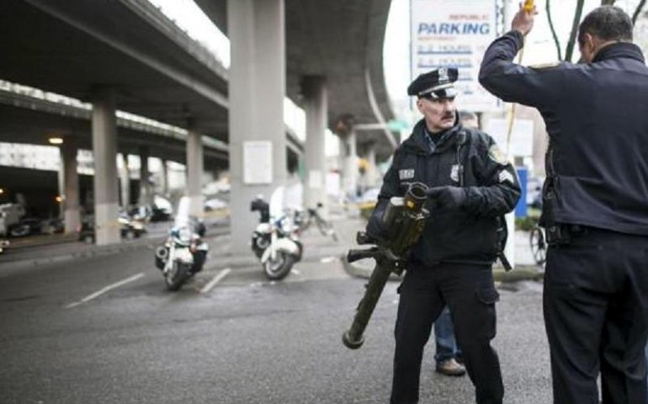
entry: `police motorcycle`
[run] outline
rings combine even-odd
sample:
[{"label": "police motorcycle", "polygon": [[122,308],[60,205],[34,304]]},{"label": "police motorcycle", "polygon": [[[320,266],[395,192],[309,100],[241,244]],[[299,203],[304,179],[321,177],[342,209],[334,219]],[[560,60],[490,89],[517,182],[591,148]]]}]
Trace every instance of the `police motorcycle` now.
[{"label": "police motorcycle", "polygon": [[203,239],[206,230],[203,222],[189,215],[189,198],[183,197],[180,201],[178,211],[174,224],[169,233],[169,237],[165,240],[164,244],[155,250],[155,266],[162,271],[166,286],[169,291],[178,291],[186,281],[202,270],[207,257],[208,245]]},{"label": "police motorcycle", "polygon": [[303,244],[297,239],[298,228],[286,210],[282,209],[284,187],[278,187],[271,198],[270,205],[261,196],[257,196],[251,203],[250,210],[260,212],[260,222],[252,234],[251,246],[252,250],[261,261],[264,273],[267,279],[274,281],[283,279],[291,272],[293,265],[301,260],[303,253]]},{"label": "police motorcycle", "polygon": [[9,241],[4,239],[0,239],[0,254],[4,253],[4,250],[9,247],[10,243]]}]

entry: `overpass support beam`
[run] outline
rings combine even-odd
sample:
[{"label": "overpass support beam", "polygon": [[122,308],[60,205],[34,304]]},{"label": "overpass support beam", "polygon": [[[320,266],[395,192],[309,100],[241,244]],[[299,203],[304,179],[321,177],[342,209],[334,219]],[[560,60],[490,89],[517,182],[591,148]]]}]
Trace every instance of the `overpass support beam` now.
[{"label": "overpass support beam", "polygon": [[63,199],[65,234],[74,233],[81,222],[80,218],[79,195],[79,178],[77,172],[77,156],[78,146],[70,139],[66,139],[60,150],[61,154],[61,158],[63,175]]},{"label": "overpass support beam", "polygon": [[326,177],[325,132],[327,126],[328,112],[327,95],[325,78],[318,76],[307,76],[302,80],[302,92],[305,98],[306,132],[305,157],[304,155],[305,171],[304,204],[306,208],[315,208],[319,202],[324,205],[323,214],[328,217],[328,205],[327,200]]},{"label": "overpass support beam", "polygon": [[189,130],[187,142],[186,167],[187,171],[187,186],[186,190],[190,203],[189,202],[190,215],[202,217],[203,211],[202,178],[204,166],[203,161],[203,153],[202,138],[201,134],[193,130]]},{"label": "overpass support beam", "polygon": [[150,173],[148,163],[150,152],[149,148],[146,146],[141,146],[138,148],[140,160],[140,172],[139,191],[138,206],[147,206],[151,205],[152,201],[152,196],[151,189],[149,181]]},{"label": "overpass support beam", "polygon": [[112,244],[121,242],[118,220],[119,202],[116,156],[117,144],[116,107],[114,89],[102,88],[95,93],[92,114],[92,136],[95,171],[94,180],[94,201],[96,245],[103,245]]},{"label": "overpass support beam", "polygon": [[345,136],[340,136],[340,165],[342,169],[342,176],[341,180],[343,193],[346,198],[355,198],[357,192],[358,176],[358,171],[356,133],[352,128]]},{"label": "overpass support beam", "polygon": [[230,206],[232,240],[232,249],[238,253],[249,251],[249,237],[258,220],[258,216],[249,211],[249,203],[256,194],[264,194],[267,200],[276,187],[285,184],[287,173],[286,140],[283,116],[283,102],[285,94],[285,11],[284,0],[227,0],[229,36],[231,43],[231,60],[229,84],[229,113],[231,193],[231,201],[238,201]]},{"label": "overpass support beam", "polygon": [[366,178],[366,185],[371,188],[372,187],[376,187],[380,180],[380,174],[377,167],[376,156],[376,144],[371,144],[368,148],[366,156],[368,164],[365,174]]},{"label": "overpass support beam", "polygon": [[128,163],[128,154],[122,153],[119,158],[121,162],[120,178],[121,188],[121,204],[124,209],[128,209],[130,202],[130,169]]},{"label": "overpass support beam", "polygon": [[169,179],[168,178],[168,171],[167,160],[165,159],[161,159],[161,166],[159,175],[160,183],[160,191],[165,198],[167,196],[169,191],[168,188]]}]

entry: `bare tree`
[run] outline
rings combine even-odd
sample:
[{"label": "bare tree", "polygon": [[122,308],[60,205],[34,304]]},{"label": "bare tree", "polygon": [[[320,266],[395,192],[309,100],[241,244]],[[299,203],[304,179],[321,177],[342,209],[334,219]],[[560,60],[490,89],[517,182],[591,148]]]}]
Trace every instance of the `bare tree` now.
[{"label": "bare tree", "polygon": [[615,1],[616,0],[602,0],[601,3],[602,6],[607,5],[614,5]]},{"label": "bare tree", "polygon": [[574,49],[574,45],[576,38],[577,33],[581,18],[584,4],[584,0],[578,0],[576,8],[572,25],[572,28],[569,39],[566,49],[565,60],[571,62]]},{"label": "bare tree", "polygon": [[634,12],[632,18],[633,25],[635,25],[638,17],[646,2],[646,0],[641,0]]},{"label": "bare tree", "polygon": [[551,13],[551,0],[546,0],[545,8],[548,21],[549,25],[552,35],[556,48],[557,52],[558,60],[562,60],[562,56],[561,47],[555,28],[553,24]]}]

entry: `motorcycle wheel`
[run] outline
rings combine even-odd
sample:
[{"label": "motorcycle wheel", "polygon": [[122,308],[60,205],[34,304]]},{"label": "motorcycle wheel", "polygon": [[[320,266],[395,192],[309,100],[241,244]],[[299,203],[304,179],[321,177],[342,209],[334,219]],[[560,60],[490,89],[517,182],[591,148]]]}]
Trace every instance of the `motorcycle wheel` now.
[{"label": "motorcycle wheel", "polygon": [[172,265],[170,269],[165,275],[165,280],[166,286],[168,291],[176,291],[180,289],[187,277],[188,272],[188,268],[184,265],[176,261]]},{"label": "motorcycle wheel", "polygon": [[270,258],[263,264],[264,272],[265,276],[270,280],[280,280],[286,277],[290,272],[295,261],[295,257],[292,255],[285,252],[280,252],[278,251],[274,260]]}]

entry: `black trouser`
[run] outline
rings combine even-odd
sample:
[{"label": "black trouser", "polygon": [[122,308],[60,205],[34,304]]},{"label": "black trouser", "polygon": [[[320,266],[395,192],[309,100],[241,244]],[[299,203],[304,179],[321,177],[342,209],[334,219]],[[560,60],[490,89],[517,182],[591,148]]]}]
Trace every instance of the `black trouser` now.
[{"label": "black trouser", "polygon": [[394,373],[391,400],[391,404],[413,404],[418,402],[420,372],[424,346],[428,340],[432,325],[445,305],[449,305],[458,345],[462,347],[464,362],[469,376],[476,388],[476,401],[480,404],[500,404],[504,395],[498,356],[490,344],[496,333],[496,321],[495,304],[499,296],[494,287],[491,265],[441,264],[433,267],[414,267],[407,271],[404,280],[399,289],[400,299],[395,330],[396,346],[394,360]]},{"label": "black trouser", "polygon": [[623,234],[604,230],[587,228],[584,233],[574,236],[567,246],[550,246],[547,257],[543,302],[545,322],[550,347],[554,400],[555,404],[599,404],[597,377],[601,373],[602,400],[603,404],[646,404],[646,367],[644,352],[648,330],[648,237]]},{"label": "black trouser", "polygon": [[203,268],[204,264],[206,260],[207,251],[202,250],[198,250],[193,253],[194,262],[191,270],[192,274],[194,274],[200,272]]}]

